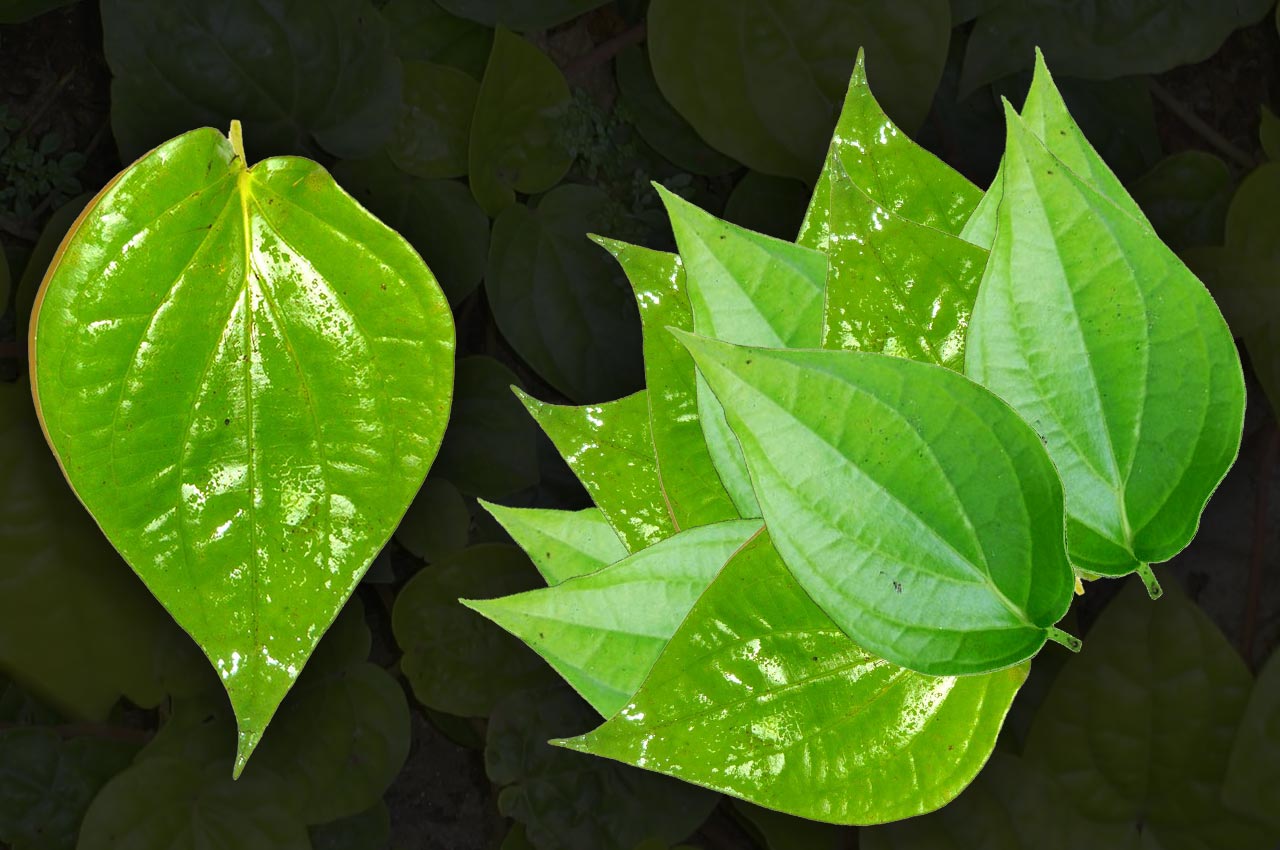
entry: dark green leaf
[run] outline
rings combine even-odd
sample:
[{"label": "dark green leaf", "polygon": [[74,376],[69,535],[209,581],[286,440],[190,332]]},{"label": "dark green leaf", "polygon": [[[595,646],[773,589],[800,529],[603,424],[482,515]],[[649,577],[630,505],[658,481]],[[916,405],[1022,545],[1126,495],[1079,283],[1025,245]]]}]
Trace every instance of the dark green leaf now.
[{"label": "dark green leaf", "polygon": [[1197,245],[1219,244],[1223,239],[1226,214],[1232,195],[1233,181],[1226,163],[1216,155],[1196,150],[1187,150],[1168,156],[1130,186],[1132,194],[1162,239],[1177,250]]},{"label": "dark green leaf", "polygon": [[545,588],[503,598],[466,604],[519,638],[545,658],[602,716],[608,717],[623,709],[691,608],[719,570],[741,545],[760,528],[759,521],[739,520],[690,529],[640,551],[604,569]]},{"label": "dark green leaf", "polygon": [[418,700],[433,709],[472,718],[488,715],[504,696],[516,691],[546,684],[552,677],[544,662],[513,638],[458,602],[458,598],[489,598],[531,589],[539,584],[537,574],[529,560],[515,547],[497,544],[481,544],[419,571],[396,598],[392,624],[396,640],[405,654],[400,665]]},{"label": "dark green leaf", "polygon": [[570,511],[506,507],[484,503],[483,507],[491,514],[530,557],[548,585],[555,585],[570,578],[587,575],[626,558],[628,551],[598,508]]},{"label": "dark green leaf", "polygon": [[416,61],[404,63],[402,104],[399,121],[387,145],[386,151],[391,160],[406,172],[422,178],[447,178],[465,176],[468,168],[468,144],[479,84],[468,74],[450,66]]},{"label": "dark green leaf", "polygon": [[370,155],[387,141],[396,123],[401,95],[400,65],[392,47],[390,29],[367,0],[332,0],[323,4],[294,0],[235,0],[214,4],[178,4],[157,0],[104,0],[101,4],[106,58],[112,72],[112,127],[122,155],[126,162],[175,135],[202,126],[224,127],[234,118],[245,122],[253,157],[276,152],[310,153],[313,141],[335,156],[352,158]]},{"label": "dark green leaf", "polygon": [[1040,649],[1069,605],[1075,578],[1065,555],[1061,483],[1036,433],[990,392],[951,370],[908,360],[858,352],[802,351],[739,347],[681,334],[724,409],[743,450],[766,524],[785,563],[818,605],[861,647],[898,665],[930,675],[962,675],[1000,669],[1028,659]]},{"label": "dark green leaf", "polygon": [[494,35],[493,30],[448,13],[434,0],[390,0],[381,10],[381,14],[389,23],[397,53],[405,61],[426,61],[458,68],[477,79],[482,77],[491,51]]},{"label": "dark green leaf", "polygon": [[632,702],[597,730],[560,745],[634,764],[798,816],[835,823],[874,823],[917,815],[945,804],[968,784],[991,752],[1000,725],[1027,671],[1025,665],[982,676],[932,678],[895,667],[857,648],[798,586],[762,532],[727,564],[694,607]]},{"label": "dark green leaf", "polygon": [[496,359],[484,356],[473,356],[458,360],[453,414],[434,471],[456,485],[462,492],[490,499],[503,498],[538,483],[537,429],[512,392],[512,387],[521,383],[513,372]]},{"label": "dark green leaf", "polygon": [[1276,650],[1259,674],[1253,686],[1237,730],[1227,766],[1222,796],[1228,805],[1268,824],[1274,830],[1280,831],[1280,722],[1280,650]]},{"label": "dark green leaf", "polygon": [[408,243],[358,205],[316,163],[300,158],[273,158],[247,168],[233,124],[234,141],[206,128],[170,141],[123,172],[85,209],[42,288],[32,321],[34,395],[50,442],[76,492],[119,551],[218,669],[239,717],[239,771],[318,642],[417,493],[443,436],[451,394],[454,333],[448,306],[434,278]]},{"label": "dark green leaf", "polygon": [[889,4],[869,4],[838,0],[773,0],[686,2],[682,0],[653,0],[648,17],[650,54],[656,79],[665,96],[703,138],[719,150],[763,173],[811,181],[819,171],[838,104],[859,46],[866,48],[875,69],[873,75],[900,124],[918,126],[927,112],[946,57],[950,27],[947,0],[910,0]]},{"label": "dark green leaf", "polygon": [[543,403],[522,394],[521,398],[531,414],[550,438],[629,551],[637,551],[672,535],[675,531],[656,465],[650,433],[647,392],[642,392],[600,405],[576,407]]},{"label": "dark green leaf", "polygon": [[533,4],[525,0],[437,0],[441,5],[453,14],[493,27],[504,27],[518,31],[547,29],[567,21],[605,4],[609,0],[543,0]]},{"label": "dark green leaf", "polygon": [[453,484],[445,479],[433,476],[427,479],[403,517],[395,533],[396,540],[415,556],[429,562],[439,561],[464,549],[468,541],[470,522],[470,515],[466,502]]},{"label": "dark green leaf", "polygon": [[390,814],[385,804],[381,802],[361,813],[313,827],[309,830],[312,850],[387,850],[391,837],[391,827]]},{"label": "dark green leaf", "polygon": [[471,129],[469,153],[470,187],[481,207],[493,218],[516,202],[515,193],[535,194],[550,189],[565,175],[572,161],[555,129],[570,100],[568,86],[561,72],[539,49],[521,37],[501,29],[497,33],[480,88]]},{"label": "dark green leaf", "polygon": [[1259,140],[1265,154],[1270,160],[1280,160],[1280,118],[1265,105],[1261,105],[1260,116]]},{"label": "dark green leaf", "polygon": [[0,24],[19,24],[50,11],[70,5],[77,0],[6,0],[0,7]]},{"label": "dark green leaf", "polygon": [[635,305],[619,268],[585,236],[611,218],[612,201],[596,187],[566,184],[546,194],[534,210],[519,204],[509,208],[495,223],[485,285],[498,327],[519,355],[557,389],[575,401],[598,401],[634,391],[641,383],[640,332]]},{"label": "dark green leaf", "polygon": [[725,220],[759,233],[787,240],[794,239],[799,229],[810,199],[810,193],[805,185],[793,179],[774,177],[756,172],[748,172],[737,184],[727,200],[723,216]]}]

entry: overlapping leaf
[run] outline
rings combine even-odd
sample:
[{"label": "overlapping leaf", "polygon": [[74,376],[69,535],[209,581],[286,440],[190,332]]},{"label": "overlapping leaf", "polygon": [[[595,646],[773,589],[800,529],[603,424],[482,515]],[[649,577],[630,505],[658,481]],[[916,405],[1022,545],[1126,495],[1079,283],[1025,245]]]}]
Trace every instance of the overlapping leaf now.
[{"label": "overlapping leaf", "polygon": [[239,771],[315,646],[413,499],[441,442],[452,388],[453,328],[446,301],[434,278],[408,243],[351,200],[317,164],[298,158],[271,159],[247,168],[237,141],[205,128],[173,139],[125,171],[94,200],[69,235],[43,286],[32,321],[32,387],[50,444],[77,493],[112,542],[182,627],[192,634],[222,675],[240,724]]},{"label": "overlapping leaf", "polygon": [[758,521],[738,520],[690,529],[642,550],[600,571],[567,580],[551,587],[483,602],[468,600],[467,605],[502,626],[542,655],[602,716],[609,717],[624,707],[693,605],[731,555],[760,528]]},{"label": "overlapping leaf", "polygon": [[1025,665],[981,676],[935,678],[900,669],[859,649],[810,599],[779,560],[766,534],[760,533],[729,562],[694,607],[638,693],[609,721],[589,734],[557,743],[667,774],[796,815],[836,823],[875,823],[916,815],[943,805],[963,789],[986,761],[1006,711],[1026,675]]},{"label": "overlapping leaf", "polygon": [[1241,435],[1244,393],[1240,364],[1229,332],[1208,292],[1149,228],[1059,159],[1009,110],[1009,141],[1000,176],[1002,186],[991,253],[970,328],[965,372],[1010,403],[1041,435],[1062,476],[1066,493],[1072,563],[1095,574],[1122,575],[1171,558],[1192,539],[1205,503],[1235,458]]},{"label": "overlapping leaf", "polygon": [[1254,682],[1236,733],[1227,766],[1223,787],[1223,797],[1231,807],[1269,824],[1273,830],[1280,831],[1280,725],[1277,721],[1280,716],[1280,651],[1275,651]]},{"label": "overlapping leaf", "polygon": [[950,370],[896,358],[854,352],[792,351],[739,347],[684,334],[683,339],[721,402],[742,447],[767,525],[784,562],[815,601],[860,646],[903,667],[932,675],[961,675],[1003,668],[1032,657],[1042,646],[1069,605],[1074,579],[1064,546],[1061,483],[1037,435],[993,394]]},{"label": "overlapping leaf", "polygon": [[450,66],[423,62],[405,62],[403,68],[403,91],[400,117],[386,148],[391,160],[406,172],[424,178],[446,178],[464,176],[467,172],[470,131],[479,85],[475,79],[466,73]]},{"label": "overlapping leaf", "polygon": [[556,585],[568,579],[593,573],[626,557],[629,552],[598,508],[572,511],[504,507],[486,503],[482,504],[530,557],[548,585]]}]

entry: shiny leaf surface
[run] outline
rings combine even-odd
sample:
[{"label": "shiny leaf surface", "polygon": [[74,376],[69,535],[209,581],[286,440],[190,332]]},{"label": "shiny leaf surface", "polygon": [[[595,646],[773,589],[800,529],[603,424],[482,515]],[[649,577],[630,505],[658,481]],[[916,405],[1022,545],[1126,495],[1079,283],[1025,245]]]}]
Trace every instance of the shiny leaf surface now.
[{"label": "shiny leaf surface", "polygon": [[683,264],[676,255],[605,239],[595,240],[619,261],[632,286],[641,317],[645,374],[651,435],[662,488],[677,528],[686,528],[737,518],[737,511],[718,477],[707,473],[714,468],[701,424],[698,406],[696,370],[689,354],[667,328],[693,330],[693,319],[685,284]]},{"label": "shiny leaf surface", "polygon": [[392,621],[395,638],[404,653],[400,666],[418,701],[435,710],[466,717],[485,717],[507,693],[548,683],[552,676],[544,663],[510,636],[458,602],[459,598],[488,598],[532,589],[538,585],[538,576],[527,558],[514,547],[498,544],[480,544],[418,572],[397,595]]},{"label": "shiny leaf surface", "polygon": [[238,715],[239,771],[318,641],[406,510],[440,444],[451,395],[453,327],[443,293],[412,247],[344,194],[322,168],[308,160],[277,157],[247,168],[235,142],[208,128],[173,139],[125,171],[92,202],[66,240],[37,300],[31,338],[33,388],[51,446],[77,493],[119,551],[218,669]]},{"label": "shiny leaf surface", "polygon": [[782,559],[815,602],[860,646],[898,665],[930,675],[962,675],[1000,669],[1030,658],[1040,649],[1069,605],[1075,578],[1065,555],[1061,483],[1036,433],[991,393],[951,370],[897,358],[855,352],[789,351],[732,346],[687,334],[682,337],[724,408],[742,446],[765,520]]},{"label": "shiny leaf surface", "polygon": [[949,17],[946,0],[913,0],[891,4],[870,4],[838,0],[762,0],[689,3],[682,0],[654,0],[648,16],[650,54],[657,83],[671,103],[711,146],[763,173],[812,181],[819,169],[831,129],[831,118],[845,88],[856,46],[865,45],[891,109],[902,123],[913,127],[923,120],[941,75],[949,39]]},{"label": "shiny leaf surface", "polygon": [[324,5],[303,0],[234,0],[216,5],[168,3],[163,0],[105,0],[101,5],[105,55],[112,72],[111,125],[125,162],[178,134],[205,125],[224,127],[233,119],[244,120],[252,158],[275,153],[309,153],[314,143],[338,157],[370,156],[388,140],[397,120],[401,94],[400,65],[392,47],[390,29],[367,0],[335,0]]},{"label": "shiny leaf surface", "polygon": [[1203,506],[1235,458],[1241,436],[1244,394],[1240,363],[1231,336],[1208,292],[1150,229],[1079,178],[1047,149],[1010,109],[1008,146],[1002,167],[1003,195],[996,216],[995,240],[970,326],[965,371],[1013,406],[1042,436],[1065,484],[1072,563],[1094,574],[1123,575],[1176,555],[1193,537]]},{"label": "shiny leaf surface", "polygon": [[532,560],[548,585],[556,585],[568,579],[593,573],[626,557],[628,551],[598,508],[572,511],[506,507],[483,503],[483,507],[495,518]]},{"label": "shiny leaf surface", "polygon": [[625,707],[686,615],[720,569],[738,548],[760,528],[758,521],[738,520],[691,529],[640,551],[603,570],[559,583],[552,587],[483,602],[467,601],[467,605],[511,632],[544,657],[602,716],[608,717]]},{"label": "shiny leaf surface", "polygon": [[[699,334],[739,344],[775,347],[810,348],[820,345],[824,289],[827,275],[827,258],[818,251],[756,233],[718,219],[668,191],[662,191],[685,269],[686,288],[693,316],[693,328]],[[742,517],[760,515],[737,438],[730,431],[722,408],[700,374],[697,379],[698,411],[708,448],[717,473]]]},{"label": "shiny leaf surface", "polygon": [[647,393],[643,391],[605,404],[576,407],[544,403],[520,393],[530,413],[550,438],[628,550],[634,552],[672,535],[675,529],[662,488],[650,434]]},{"label": "shiny leaf surface", "polygon": [[515,202],[515,193],[535,194],[550,189],[564,176],[573,160],[557,136],[556,124],[569,102],[569,88],[559,69],[535,46],[515,34],[499,28],[481,84],[472,121],[469,149],[470,187],[481,207],[493,218]]},{"label": "shiny leaf surface", "polygon": [[676,634],[631,703],[595,731],[559,744],[643,767],[793,814],[834,823],[876,823],[914,815],[940,807],[963,789],[986,761],[1003,718],[1027,671],[1025,665],[981,676],[934,678],[911,673],[872,656],[855,646],[798,586],[762,532],[725,566]]}]

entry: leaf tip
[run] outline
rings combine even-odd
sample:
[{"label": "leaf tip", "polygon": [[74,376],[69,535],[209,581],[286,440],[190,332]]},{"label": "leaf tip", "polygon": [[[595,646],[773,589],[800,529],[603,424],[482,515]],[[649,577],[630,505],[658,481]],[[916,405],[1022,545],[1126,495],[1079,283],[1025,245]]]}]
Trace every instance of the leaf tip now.
[{"label": "leaf tip", "polygon": [[241,725],[238,730],[237,741],[237,751],[232,772],[233,781],[239,779],[243,773],[251,756],[256,749],[262,738],[262,730],[246,729]]}]

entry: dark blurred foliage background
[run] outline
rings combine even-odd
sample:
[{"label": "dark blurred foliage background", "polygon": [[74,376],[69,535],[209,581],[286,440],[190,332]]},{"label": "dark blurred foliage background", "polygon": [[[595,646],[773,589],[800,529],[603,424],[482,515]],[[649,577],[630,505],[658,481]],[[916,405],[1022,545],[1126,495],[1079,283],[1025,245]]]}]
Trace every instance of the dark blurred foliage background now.
[{"label": "dark blurred foliage background", "polygon": [[[649,850],[668,848],[1062,848],[1104,846],[1079,837],[1082,822],[1120,825],[1124,848],[1272,850],[1280,844],[1280,543],[1277,539],[1280,382],[1280,136],[1280,36],[1272,0],[476,0],[0,0],[0,811],[0,846],[20,850],[207,848]],[[990,181],[1004,144],[1000,97],[1019,103],[1039,44],[1081,126],[1166,238],[1211,287],[1241,343],[1251,391],[1243,454],[1207,510],[1197,542],[1161,572],[1172,593],[1154,605],[1120,583],[1094,582],[1070,614],[1087,647],[1079,657],[1047,648],[1016,705],[995,758],[971,791],[940,813],[890,827],[835,830],[722,800],[710,813],[681,785],[543,744],[597,722],[537,657],[454,601],[534,586],[537,574],[475,500],[544,507],[585,507],[587,496],[507,388],[514,383],[542,399],[583,404],[617,398],[642,386],[637,312],[619,269],[587,232],[669,249],[673,244],[652,180],[729,219],[777,236],[794,237],[859,46],[866,46],[871,86],[900,126],[982,187]],[[234,736],[225,698],[208,664],[108,546],[65,484],[36,426],[25,379],[27,318],[43,271],[77,211],[123,165],[173,134],[243,120],[250,159],[293,152],[321,161],[353,195],[411,241],[439,277],[454,308],[461,342],[456,405],[446,443],[426,485],[288,700],[240,783],[228,778]],[[1036,770],[1034,783],[1009,765],[1018,753]],[[1068,736],[1088,747],[1053,747]]]}]

